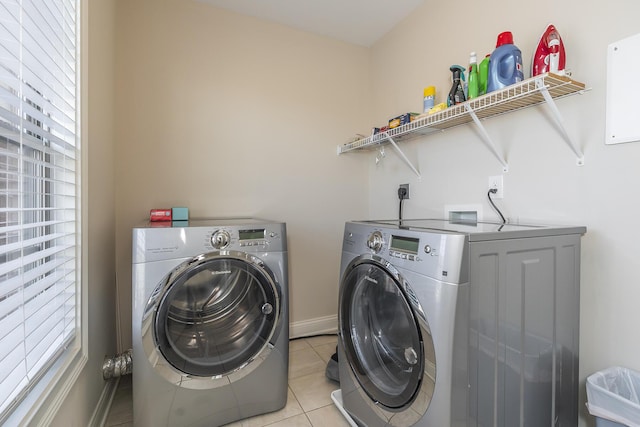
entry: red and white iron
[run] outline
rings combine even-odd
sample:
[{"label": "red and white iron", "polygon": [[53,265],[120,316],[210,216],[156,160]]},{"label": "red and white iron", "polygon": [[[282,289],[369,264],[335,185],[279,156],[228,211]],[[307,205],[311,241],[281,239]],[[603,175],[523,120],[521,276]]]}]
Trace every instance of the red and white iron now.
[{"label": "red and white iron", "polygon": [[532,61],[532,70],[531,75],[534,76],[549,72],[560,75],[564,75],[566,59],[565,49],[561,37],[553,24],[548,25],[539,42]]}]

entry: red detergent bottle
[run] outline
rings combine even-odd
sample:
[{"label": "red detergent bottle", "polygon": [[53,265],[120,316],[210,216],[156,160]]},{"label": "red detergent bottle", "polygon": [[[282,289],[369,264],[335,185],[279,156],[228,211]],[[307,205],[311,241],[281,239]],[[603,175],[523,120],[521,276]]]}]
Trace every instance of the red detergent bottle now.
[{"label": "red detergent bottle", "polygon": [[513,44],[513,36],[511,32],[507,31],[499,34],[497,40],[496,48],[490,56],[488,77],[487,80],[487,93],[494,91],[518,82],[524,80],[522,60],[522,54],[519,48]]}]

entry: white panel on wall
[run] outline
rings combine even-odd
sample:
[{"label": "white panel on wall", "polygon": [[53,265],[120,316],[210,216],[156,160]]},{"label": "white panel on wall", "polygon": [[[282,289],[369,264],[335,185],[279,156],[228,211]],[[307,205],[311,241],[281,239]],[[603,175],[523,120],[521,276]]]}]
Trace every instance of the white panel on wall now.
[{"label": "white panel on wall", "polygon": [[606,144],[615,144],[636,141],[640,141],[640,106],[633,85],[634,75],[640,67],[640,34],[613,43],[608,46],[607,63],[606,127]]}]

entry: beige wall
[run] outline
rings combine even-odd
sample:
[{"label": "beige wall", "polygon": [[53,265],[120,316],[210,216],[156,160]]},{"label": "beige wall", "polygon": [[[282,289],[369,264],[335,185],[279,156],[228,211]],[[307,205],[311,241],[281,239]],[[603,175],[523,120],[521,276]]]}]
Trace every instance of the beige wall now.
[{"label": "beige wall", "polygon": [[[635,18],[640,12],[640,4],[634,0],[618,0],[585,3],[577,0],[526,3],[503,0],[491,0],[482,2],[464,1],[454,8],[447,2],[428,2],[372,48],[372,86],[378,88],[393,82],[392,94],[374,90],[374,117],[376,124],[403,112],[421,108],[422,87],[433,84],[437,86],[438,102],[445,101],[450,85],[449,65],[468,65],[470,51],[477,51],[479,58],[492,51],[498,32],[510,30],[523,53],[525,76],[529,75],[532,54],[543,31],[549,22],[555,24],[563,39],[573,77],[591,88],[587,93],[556,101],[568,130],[585,154],[585,166],[576,167],[576,157],[562,139],[547,108],[537,107],[485,121],[486,129],[508,161],[510,171],[504,175],[505,198],[496,203],[511,221],[578,224],[587,226],[582,255],[580,366],[581,390],[584,399],[586,376],[595,371],[617,364],[640,370],[640,343],[636,329],[640,322],[638,272],[634,259],[640,234],[634,213],[640,210],[636,187],[640,179],[640,143],[604,146],[606,80],[606,56],[608,44],[637,33],[640,29]],[[370,163],[369,187],[381,191],[370,198],[369,215],[373,217],[396,216],[397,184],[408,182],[412,186],[411,197],[404,206],[405,217],[442,216],[445,205],[480,205],[487,219],[498,220],[486,198],[488,176],[502,174],[502,167],[484,145],[475,127],[468,125],[402,145],[408,156],[421,169],[421,181],[389,150],[383,163],[375,168],[373,154],[363,154]],[[593,425],[582,404],[581,426]],[[630,74],[630,90],[635,87]]]},{"label": "beige wall", "polygon": [[117,265],[122,349],[131,346],[130,330],[131,320],[131,228],[146,219],[151,208],[189,206],[191,217],[254,216],[287,222],[289,242],[291,317],[293,323],[337,314],[337,280],[342,230],[345,220],[365,216],[368,194],[366,165],[362,156],[336,156],[336,147],[369,121],[369,50],[217,9],[209,5],[185,0],[124,0],[118,2],[117,25],[116,147]]}]

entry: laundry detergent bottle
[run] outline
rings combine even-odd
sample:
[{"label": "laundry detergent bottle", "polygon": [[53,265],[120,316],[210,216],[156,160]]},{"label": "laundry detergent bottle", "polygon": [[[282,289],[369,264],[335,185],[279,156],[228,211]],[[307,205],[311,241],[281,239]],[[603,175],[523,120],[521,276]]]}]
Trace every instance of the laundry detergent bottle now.
[{"label": "laundry detergent bottle", "polygon": [[487,80],[487,93],[494,91],[518,82],[524,79],[523,73],[522,54],[519,48],[513,44],[513,36],[511,32],[503,32],[498,35],[496,48],[490,56],[488,77]]}]

